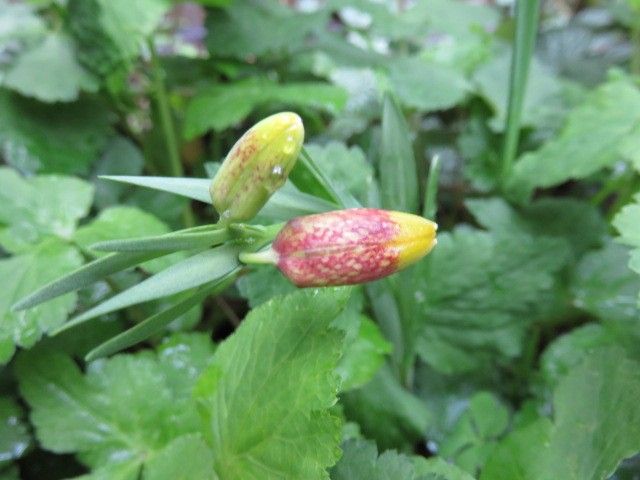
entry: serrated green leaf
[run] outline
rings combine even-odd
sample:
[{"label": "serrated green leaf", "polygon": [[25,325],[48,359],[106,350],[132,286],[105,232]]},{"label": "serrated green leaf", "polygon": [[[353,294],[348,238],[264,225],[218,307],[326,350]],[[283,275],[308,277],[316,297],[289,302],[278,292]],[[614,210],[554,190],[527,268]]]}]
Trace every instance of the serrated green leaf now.
[{"label": "serrated green leaf", "polygon": [[210,448],[200,434],[189,434],[177,438],[170,443],[152,457],[145,467],[142,478],[146,480],[218,480],[213,467],[213,460]]},{"label": "serrated green leaf", "polygon": [[291,282],[287,280],[277,268],[266,266],[262,267],[257,267],[252,271],[238,279],[237,286],[241,295],[245,297],[248,301],[250,306],[254,308],[263,303],[276,296],[288,294],[296,291],[297,289]]},{"label": "serrated green leaf", "polygon": [[382,206],[388,209],[412,213],[418,211],[418,187],[416,165],[411,141],[408,135],[408,127],[402,112],[391,95],[387,94],[385,97],[382,116],[382,127],[378,165],[380,182]]},{"label": "serrated green leaf", "polygon": [[51,240],[41,244],[27,253],[0,260],[0,276],[3,280],[3,287],[0,292],[0,353],[0,364],[5,363],[12,357],[16,346],[31,347],[46,333],[60,326],[66,319],[68,314],[75,306],[76,296],[72,294],[60,298],[44,306],[34,308],[27,311],[16,312],[11,310],[12,305],[19,299],[30,293],[39,286],[78,267],[81,263],[81,257],[75,249],[58,241]]},{"label": "serrated green leaf", "polygon": [[463,471],[452,465],[448,464],[437,457],[426,459],[422,457],[402,455],[392,450],[385,451],[378,456],[377,448],[373,442],[358,440],[348,440],[343,446],[343,456],[336,466],[331,470],[331,480],[472,480],[472,478]]},{"label": "serrated green leaf", "polygon": [[[341,335],[328,327],[348,300],[350,289],[306,289],[269,302],[251,311],[233,335],[219,346],[211,365],[202,376],[196,389],[206,421],[208,438],[213,448],[215,469],[219,477],[226,480],[241,479],[328,479],[326,469],[339,458],[340,422],[328,410],[335,402],[337,380],[333,373],[339,358],[342,341]],[[260,409],[260,415],[255,415],[256,409]]]},{"label": "serrated green leaf", "polygon": [[[77,100],[81,90],[95,92],[99,88],[96,79],[77,62],[71,39],[61,32],[53,32],[47,34],[39,44],[26,51],[22,52],[0,76],[0,85],[18,92],[23,95],[45,102],[66,102]],[[47,71],[46,77],[40,74]]]},{"label": "serrated green leaf", "polygon": [[417,397],[400,385],[388,365],[384,365],[369,383],[358,389],[346,392],[341,398],[347,418],[357,422],[365,436],[374,439],[381,448],[405,448],[423,436],[431,418],[431,413],[425,404]]},{"label": "serrated green leaf", "polygon": [[561,381],[554,393],[554,419],[552,424],[542,419],[508,436],[489,459],[482,478],[494,480],[543,480],[560,478],[570,480],[603,480],[609,477],[623,459],[630,457],[640,451],[640,405],[637,401],[640,391],[640,364],[626,357],[623,350],[616,348],[602,348],[585,357],[583,362],[571,370]]},{"label": "serrated green leaf", "polygon": [[542,295],[554,287],[554,275],[567,263],[568,253],[565,242],[549,238],[535,238],[525,235],[494,235],[471,230],[460,230],[450,234],[439,235],[438,244],[427,260],[416,265],[413,294],[420,317],[417,345],[418,354],[440,372],[451,373],[478,369],[500,358],[512,358],[520,353],[522,339],[526,328],[539,314]]},{"label": "serrated green leaf", "polygon": [[514,191],[523,192],[527,198],[536,187],[549,187],[560,184],[568,180],[585,178],[603,168],[612,166],[620,157],[618,147],[634,130],[640,120],[640,91],[627,78],[616,78],[603,84],[589,94],[583,103],[569,114],[564,127],[557,138],[548,142],[538,150],[524,154],[515,164],[512,177],[509,182]]},{"label": "serrated green leaf", "polygon": [[596,207],[586,202],[566,197],[564,198],[542,198],[516,210],[501,198],[467,199],[465,205],[480,224],[487,229],[496,233],[509,235],[525,233],[535,236],[545,236],[565,239],[571,246],[576,257],[593,248],[601,247],[608,235],[608,226],[602,215]]},{"label": "serrated green leaf", "polygon": [[5,161],[23,172],[54,172],[59,174],[86,173],[89,167],[105,144],[109,133],[110,113],[100,101],[89,99],[83,99],[76,102],[65,104],[47,105],[0,89],[0,143]]},{"label": "serrated green leaf", "polygon": [[9,168],[0,166],[0,244],[9,251],[16,252],[28,250],[47,236],[56,236],[63,239],[70,239],[76,228],[77,222],[87,214],[91,205],[93,194],[92,185],[77,178],[51,175],[26,178]]},{"label": "serrated green leaf", "polygon": [[640,193],[634,197],[634,202],[624,207],[616,216],[613,221],[613,225],[621,235],[620,240],[621,242],[634,248],[631,253],[631,258],[628,266],[634,271],[640,274]]},{"label": "serrated green leaf", "polygon": [[[17,360],[16,370],[21,391],[31,408],[31,419],[42,448],[58,453],[76,453],[83,462],[95,471],[88,479],[138,478],[134,473],[175,438],[199,430],[199,422],[195,404],[191,399],[189,391],[201,367],[201,360],[191,360],[191,355],[183,355],[178,363],[176,357],[146,351],[133,355],[122,355],[106,361],[92,362],[84,375],[71,358],[54,351],[36,349],[26,353]],[[180,374],[185,378],[183,384],[177,384],[172,380]],[[189,349],[181,348],[179,342],[172,346],[184,353]]]},{"label": "serrated green leaf", "polygon": [[108,74],[118,67],[127,66],[137,57],[171,5],[167,0],[142,0],[132,4],[122,0],[70,0],[68,7],[70,29],[78,47],[79,58],[91,71],[103,76]]},{"label": "serrated green leaf", "polygon": [[129,329],[108,340],[92,350],[85,357],[85,361],[91,361],[101,357],[107,356],[139,343],[149,338],[163,329],[171,322],[203,301],[207,296],[222,292],[234,280],[235,276],[231,275],[217,281],[212,285],[201,288],[181,301],[166,309],[146,319]]},{"label": "serrated green leaf", "polygon": [[8,397],[0,396],[0,471],[9,462],[20,458],[24,455],[31,444],[31,438],[27,426],[24,422],[24,413],[18,404]]},{"label": "serrated green leaf", "polygon": [[439,454],[444,458],[449,459],[469,473],[476,475],[483,466],[487,458],[495,447],[496,442],[509,426],[509,411],[496,396],[488,392],[478,392],[471,398],[467,409],[460,417],[450,433],[439,447]]},{"label": "serrated green leaf", "polygon": [[341,386],[341,392],[360,387],[369,382],[384,363],[386,354],[391,352],[392,346],[383,336],[378,327],[373,321],[364,315],[360,315],[359,328],[354,338],[347,338],[345,342],[345,351],[336,370],[342,381]]},{"label": "serrated green leaf", "polygon": [[234,245],[225,245],[213,249],[207,250],[181,261],[154,275],[134,286],[110,298],[104,302],[67,322],[64,326],[56,331],[57,333],[94,318],[129,306],[181,292],[222,278],[240,267],[238,257],[240,249]]},{"label": "serrated green leaf", "polygon": [[640,317],[640,308],[638,308],[638,292],[640,292],[640,278],[628,268],[629,250],[623,246],[609,243],[602,249],[589,253],[583,257],[574,272],[571,284],[571,288],[574,298],[574,305],[594,315],[604,321],[622,321],[633,323]]},{"label": "serrated green leaf", "polygon": [[293,106],[312,107],[335,113],[342,109],[346,101],[346,93],[340,88],[333,85],[315,82],[279,84],[266,79],[256,79],[251,79],[229,84],[220,84],[209,87],[196,94],[187,107],[184,129],[185,138],[190,139],[202,134],[211,129],[220,131],[235,125],[249,115],[254,108],[266,104],[273,103],[289,107]]}]

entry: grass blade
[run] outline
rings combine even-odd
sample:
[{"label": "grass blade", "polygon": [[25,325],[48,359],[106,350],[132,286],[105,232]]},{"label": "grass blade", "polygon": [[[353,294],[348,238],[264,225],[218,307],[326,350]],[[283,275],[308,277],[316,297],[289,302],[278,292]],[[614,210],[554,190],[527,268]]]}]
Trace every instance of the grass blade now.
[{"label": "grass blade", "polygon": [[202,302],[207,296],[219,293],[226,289],[234,280],[239,269],[236,269],[226,276],[214,282],[213,284],[202,287],[186,298],[167,309],[154,315],[149,317],[133,327],[121,333],[96,347],[86,355],[85,360],[90,361],[107,356],[146,340],[163,329],[176,318]]},{"label": "grass blade", "polygon": [[231,238],[229,231],[225,228],[207,232],[197,233],[178,233],[130,239],[115,240],[98,242],[89,248],[102,251],[116,251],[120,252],[127,251],[165,251],[169,252],[183,250],[188,250],[211,247],[223,243]]},{"label": "grass blade", "polygon": [[502,169],[501,173],[503,184],[509,178],[514,160],[517,152],[523,104],[525,96],[530,62],[534,50],[537,30],[540,6],[540,0],[517,0],[516,5],[516,24],[515,37],[512,55],[506,125],[504,138],[502,158]]},{"label": "grass blade", "polygon": [[238,258],[239,247],[232,245],[225,245],[213,249],[207,250],[179,262],[136,285],[120,293],[69,321],[52,334],[56,334],[91,319],[110,312],[148,301],[167,296],[197,287],[225,276],[240,266]]},{"label": "grass blade", "polygon": [[161,252],[157,251],[135,252],[117,253],[97,259],[62,277],[47,284],[21,300],[11,307],[14,311],[26,309],[67,293],[87,286],[112,274],[144,262],[151,259],[165,255],[168,252]]},{"label": "grass blade", "polygon": [[382,204],[383,208],[414,213],[418,211],[418,183],[416,165],[412,144],[408,135],[409,129],[401,110],[397,103],[391,94],[387,93],[384,99],[380,148],[379,168]]}]

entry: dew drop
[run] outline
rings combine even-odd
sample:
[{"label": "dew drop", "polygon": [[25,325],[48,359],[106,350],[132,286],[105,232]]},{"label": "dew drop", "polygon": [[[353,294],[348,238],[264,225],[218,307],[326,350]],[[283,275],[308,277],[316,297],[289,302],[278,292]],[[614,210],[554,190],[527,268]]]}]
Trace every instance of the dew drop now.
[{"label": "dew drop", "polygon": [[271,173],[274,176],[279,177],[283,176],[284,172],[284,170],[283,166],[279,165],[277,165],[272,168]]}]

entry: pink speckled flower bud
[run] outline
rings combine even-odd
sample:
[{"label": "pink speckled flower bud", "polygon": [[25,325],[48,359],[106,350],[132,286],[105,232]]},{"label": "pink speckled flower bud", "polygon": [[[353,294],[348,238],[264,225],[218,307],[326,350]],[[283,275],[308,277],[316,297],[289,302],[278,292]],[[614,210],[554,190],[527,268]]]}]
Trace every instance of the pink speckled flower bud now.
[{"label": "pink speckled flower bud", "polygon": [[417,261],[428,253],[436,244],[436,224],[419,216],[398,212],[363,208],[336,211],[300,217],[289,221],[277,236],[270,250],[258,254],[261,258],[277,265],[286,277],[299,287],[329,286],[357,284],[385,277]]}]

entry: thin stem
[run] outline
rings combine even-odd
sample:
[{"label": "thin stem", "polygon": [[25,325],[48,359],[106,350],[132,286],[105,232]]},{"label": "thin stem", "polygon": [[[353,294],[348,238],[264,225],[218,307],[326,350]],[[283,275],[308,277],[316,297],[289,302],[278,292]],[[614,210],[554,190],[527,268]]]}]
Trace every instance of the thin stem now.
[{"label": "thin stem", "polygon": [[[152,39],[148,42],[151,58],[151,62],[153,73],[153,89],[160,119],[161,126],[163,133],[170,162],[169,167],[171,175],[176,177],[180,177],[184,176],[184,170],[181,162],[178,139],[176,133],[176,129],[171,110],[168,93],[165,83],[165,73],[162,67]],[[195,221],[190,205],[187,205],[183,213],[183,221],[186,226],[195,226]]]},{"label": "thin stem", "polygon": [[516,7],[516,23],[515,38],[511,62],[508,105],[502,156],[502,164],[501,175],[503,183],[509,178],[514,160],[516,156],[520,131],[521,118],[531,57],[534,49],[538,23],[540,0],[517,0]]},{"label": "thin stem", "polygon": [[423,212],[423,217],[429,219],[434,220],[437,212],[437,195],[441,165],[439,156],[435,154],[430,164],[425,192]]}]

